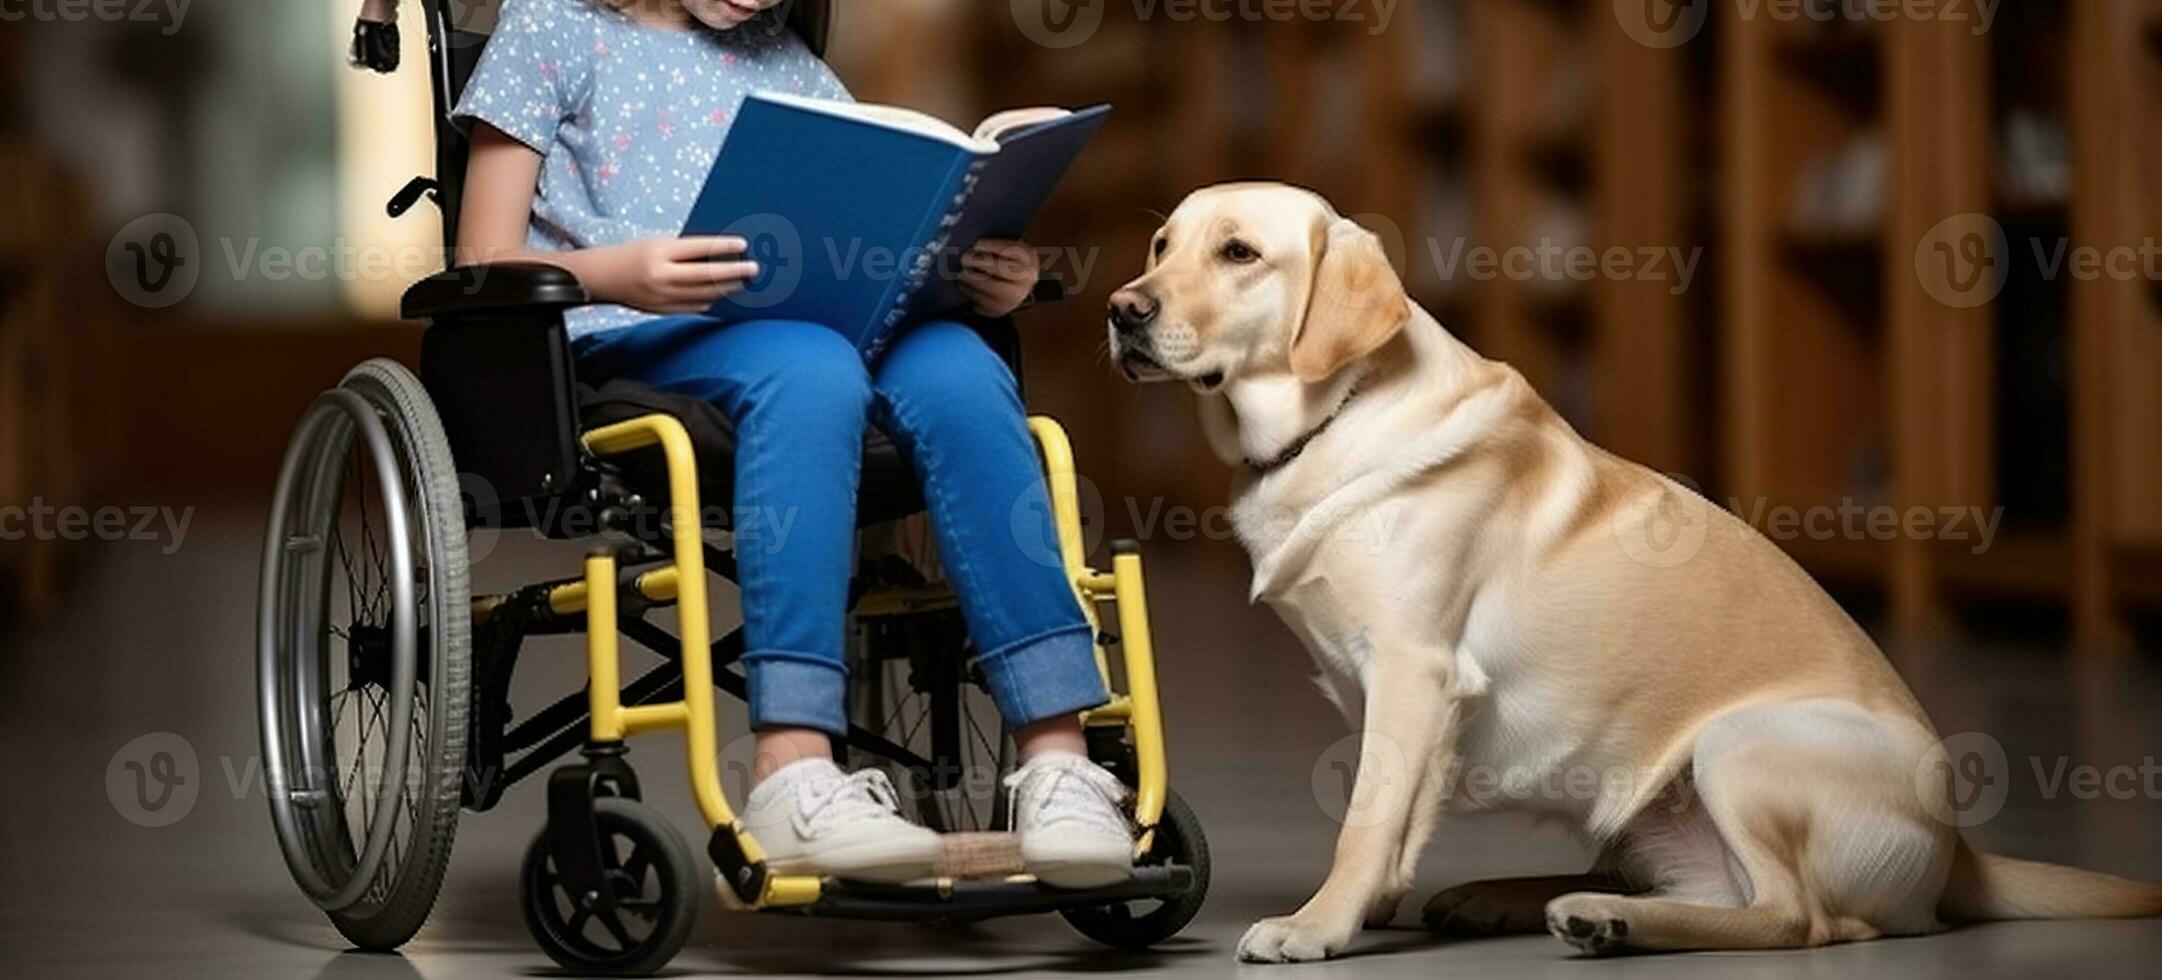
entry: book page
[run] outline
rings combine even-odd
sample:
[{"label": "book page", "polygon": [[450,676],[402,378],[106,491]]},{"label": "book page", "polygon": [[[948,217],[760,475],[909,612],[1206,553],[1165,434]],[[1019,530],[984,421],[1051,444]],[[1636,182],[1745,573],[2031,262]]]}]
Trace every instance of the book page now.
[{"label": "book page", "polygon": [[965,133],[953,125],[926,113],[894,106],[815,99],[785,93],[759,92],[756,96],[773,102],[895,129],[944,142],[978,153],[991,153],[997,150],[995,141]]},{"label": "book page", "polygon": [[995,143],[1007,134],[1053,120],[1072,115],[1071,111],[1054,107],[1029,107],[1003,111],[986,118],[975,131],[975,138]]}]

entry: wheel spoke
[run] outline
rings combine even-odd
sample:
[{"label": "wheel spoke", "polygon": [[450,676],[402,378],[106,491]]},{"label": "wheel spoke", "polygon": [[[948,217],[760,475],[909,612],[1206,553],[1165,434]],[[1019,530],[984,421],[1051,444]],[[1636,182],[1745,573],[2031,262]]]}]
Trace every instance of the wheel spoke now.
[{"label": "wheel spoke", "polygon": [[636,946],[636,942],[630,935],[617,917],[614,911],[604,909],[595,916],[605,929],[621,946],[621,950],[626,952]]},{"label": "wheel spoke", "polygon": [[334,550],[344,571],[348,608],[348,613],[358,621],[366,620],[366,612],[360,596],[359,585],[359,574],[355,569],[352,555],[345,542],[341,522],[334,514],[331,521],[331,536]]}]

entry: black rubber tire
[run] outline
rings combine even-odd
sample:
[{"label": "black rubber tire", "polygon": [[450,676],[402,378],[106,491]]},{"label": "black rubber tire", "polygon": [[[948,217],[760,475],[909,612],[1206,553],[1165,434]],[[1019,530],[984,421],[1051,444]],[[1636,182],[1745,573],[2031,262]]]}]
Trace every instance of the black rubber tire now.
[{"label": "black rubber tire", "polygon": [[1193,869],[1193,886],[1187,892],[1136,914],[1135,908],[1149,903],[1137,902],[1104,907],[1061,910],[1061,914],[1077,932],[1101,944],[1122,949],[1146,949],[1176,935],[1195,919],[1205,901],[1212,873],[1207,842],[1199,819],[1176,792],[1169,792],[1150,852],[1139,863],[1145,865],[1177,864]]},{"label": "black rubber tire", "polygon": [[[335,928],[359,949],[389,951],[411,940],[429,916],[445,875],[458,821],[468,728],[470,640],[469,570],[465,522],[456,467],[438,416],[424,388],[411,372],[393,360],[374,359],[355,367],[340,386],[357,395],[378,413],[405,467],[418,558],[426,562],[427,647],[416,651],[428,668],[417,680],[425,683],[429,698],[424,728],[427,738],[406,779],[414,788],[407,818],[412,839],[384,862],[365,896],[350,905],[326,910]],[[348,838],[315,842],[318,848],[360,848]]]},{"label": "black rubber tire", "polygon": [[374,358],[355,367],[342,382],[392,413],[414,455],[412,475],[426,510],[425,538],[433,552],[430,559],[431,591],[444,615],[431,624],[431,736],[434,746],[419,818],[423,821],[392,896],[377,910],[349,909],[329,914],[336,928],[360,949],[389,951],[412,939],[427,919],[440,892],[455,839],[469,731],[471,628],[466,528],[458,472],[436,409],[419,380],[402,363]]},{"label": "black rubber tire", "polygon": [[[596,802],[595,818],[604,843],[603,864],[612,871],[628,871],[636,880],[624,879],[626,887],[652,915],[652,929],[647,935],[612,949],[593,940],[588,921],[572,927],[574,901],[552,882],[553,866],[545,827],[528,849],[521,870],[521,904],[528,929],[546,954],[564,969],[584,975],[647,976],[665,967],[686,943],[698,916],[699,898],[711,877],[701,876],[690,849],[674,826],[637,801],[605,797]],[[646,899],[648,872],[658,894]],[[631,845],[628,853],[618,852],[620,842]]]}]

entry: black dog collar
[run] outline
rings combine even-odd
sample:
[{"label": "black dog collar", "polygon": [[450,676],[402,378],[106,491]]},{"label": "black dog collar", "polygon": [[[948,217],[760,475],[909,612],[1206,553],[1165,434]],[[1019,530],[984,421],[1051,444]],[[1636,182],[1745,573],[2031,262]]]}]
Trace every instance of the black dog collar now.
[{"label": "black dog collar", "polygon": [[1364,378],[1352,384],[1334,410],[1315,426],[1285,445],[1277,454],[1265,460],[1245,459],[1244,465],[1261,476],[1267,476],[1297,459],[1311,443],[1327,431],[1342,414],[1354,398],[1359,395],[1364,382]]}]

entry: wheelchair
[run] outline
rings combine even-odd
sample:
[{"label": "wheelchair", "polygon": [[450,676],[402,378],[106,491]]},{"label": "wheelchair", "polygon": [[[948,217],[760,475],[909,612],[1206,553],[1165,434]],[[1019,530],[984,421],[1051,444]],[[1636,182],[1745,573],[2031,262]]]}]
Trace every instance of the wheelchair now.
[{"label": "wheelchair", "polygon": [[[588,296],[571,274],[546,264],[452,268],[413,285],[400,302],[404,319],[427,322],[418,376],[391,359],[366,361],[311,404],[281,461],[262,557],[258,617],[259,716],[270,808],[279,847],[295,881],[349,941],[366,950],[396,949],[421,928],[440,890],[461,811],[491,810],[510,786],[547,768],[547,817],[522,861],[519,903],[534,939],[557,964],[580,973],[645,975],[666,965],[686,940],[707,887],[735,911],[928,922],[1058,912],[1085,937],[1116,947],[1143,948],[1176,934],[1195,917],[1210,883],[1208,846],[1193,811],[1169,788],[1141,559],[1131,542],[1112,544],[1109,572],[1086,564],[1072,451],[1055,420],[1030,419],[1047,477],[1058,556],[1098,636],[1097,659],[1114,699],[1083,717],[1090,755],[1129,784],[1137,866],[1131,879],[1090,891],[1052,889],[1020,871],[1002,791],[966,777],[1012,770],[1013,745],[993,721],[953,595],[898,559],[863,560],[851,588],[851,724],[836,753],[895,773],[923,822],[971,842],[978,857],[929,880],[896,886],[768,872],[759,842],[739,826],[721,781],[715,693],[744,697],[741,630],[710,636],[709,578],[735,574],[727,528],[700,505],[729,499],[732,429],[713,405],[622,382],[580,384],[562,318]],[[454,242],[467,141],[448,115],[486,37],[454,26],[451,0],[423,0],[435,114],[437,177],[415,179],[388,204],[395,217],[428,196],[442,210],[446,247]],[[580,573],[491,596],[470,594],[469,535],[481,529],[596,541]],[[714,875],[704,875],[683,835],[644,804],[626,746],[631,735],[679,733]],[[582,633],[586,642],[588,683],[521,718],[512,710],[511,681],[526,638]],[[867,437],[858,523],[890,522],[922,511],[915,478],[892,443],[876,432]],[[828,5],[798,1],[787,16],[822,49]],[[659,663],[625,683],[620,639],[652,653]],[[1009,322],[980,325],[1019,373],[1017,343]],[[671,633],[649,615],[672,605],[679,628]]]}]

